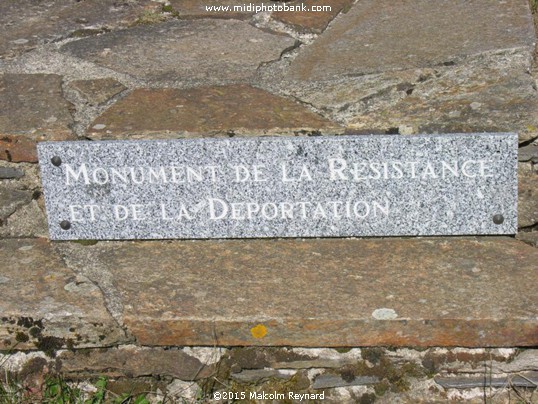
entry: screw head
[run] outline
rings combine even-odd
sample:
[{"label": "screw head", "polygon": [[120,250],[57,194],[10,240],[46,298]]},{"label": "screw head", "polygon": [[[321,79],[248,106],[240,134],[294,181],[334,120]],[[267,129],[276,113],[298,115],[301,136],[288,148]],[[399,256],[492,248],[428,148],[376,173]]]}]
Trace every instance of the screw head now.
[{"label": "screw head", "polygon": [[51,158],[51,162],[53,165],[58,167],[59,166],[62,164],[62,161],[60,157],[59,156],[55,156]]},{"label": "screw head", "polygon": [[498,225],[502,224],[504,221],[504,216],[501,214],[497,214],[493,216],[493,222]]},{"label": "screw head", "polygon": [[71,223],[69,221],[65,220],[61,222],[60,223],[60,227],[64,230],[69,230],[71,227]]}]

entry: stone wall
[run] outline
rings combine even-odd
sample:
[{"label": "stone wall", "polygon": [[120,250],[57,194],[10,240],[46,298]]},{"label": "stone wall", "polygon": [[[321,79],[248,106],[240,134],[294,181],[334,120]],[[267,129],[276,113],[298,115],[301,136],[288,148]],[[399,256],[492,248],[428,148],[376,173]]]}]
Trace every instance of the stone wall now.
[{"label": "stone wall", "polygon": [[45,378],[59,374],[74,385],[92,392],[92,382],[99,377],[108,377],[110,391],[117,391],[128,386],[135,391],[147,393],[147,398],[155,402],[218,402],[233,402],[227,398],[245,398],[240,402],[269,402],[276,396],[278,402],[300,402],[301,397],[314,398],[309,402],[355,402],[362,403],[425,402],[468,402],[473,403],[494,402],[538,402],[538,350],[508,348],[498,349],[433,348],[420,350],[408,348],[286,348],[252,347],[219,348],[201,347],[176,347],[156,348],[124,345],[113,348],[54,351],[47,355],[42,352],[17,352],[0,356],[0,362],[6,371],[5,375],[17,380],[30,391],[36,391]]}]

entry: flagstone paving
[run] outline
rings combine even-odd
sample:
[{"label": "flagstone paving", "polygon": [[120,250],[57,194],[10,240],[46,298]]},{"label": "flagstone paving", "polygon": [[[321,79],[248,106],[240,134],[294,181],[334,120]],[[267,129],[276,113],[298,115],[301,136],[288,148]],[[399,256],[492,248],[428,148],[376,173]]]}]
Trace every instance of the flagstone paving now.
[{"label": "flagstone paving", "polygon": [[[531,10],[526,0],[486,1],[398,0],[327,0],[322,3],[334,7],[329,13],[231,11],[217,15],[191,0],[172,0],[168,3],[147,0],[47,1],[0,2],[0,24],[8,28],[0,40],[0,225],[2,313],[0,335],[6,349],[51,349],[131,343],[154,345],[191,345],[412,346],[529,346],[537,344],[537,247],[538,224],[537,189],[538,98],[535,41]],[[36,153],[36,141],[53,140],[149,139],[210,136],[333,135],[348,133],[389,133],[399,136],[423,133],[513,131],[520,133],[519,232],[515,237],[347,240],[181,241],[54,243],[48,241]],[[165,361],[184,360],[191,380],[198,363],[173,352]],[[142,352],[125,363],[136,374],[140,361],[152,353]],[[73,354],[67,367],[79,371],[78,357]],[[206,5],[236,5],[229,0],[211,0]],[[171,363],[169,373],[178,376],[179,372]],[[308,6],[323,2],[304,0]]]}]

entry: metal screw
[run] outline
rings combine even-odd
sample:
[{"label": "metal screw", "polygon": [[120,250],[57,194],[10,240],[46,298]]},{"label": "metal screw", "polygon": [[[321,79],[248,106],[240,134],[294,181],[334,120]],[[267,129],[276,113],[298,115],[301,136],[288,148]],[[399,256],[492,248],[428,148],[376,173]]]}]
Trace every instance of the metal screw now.
[{"label": "metal screw", "polygon": [[62,164],[62,161],[60,157],[56,156],[55,156],[51,158],[51,162],[53,165],[58,167],[59,166]]},{"label": "metal screw", "polygon": [[497,214],[493,216],[493,222],[498,225],[502,224],[504,222],[504,218],[502,214]]},{"label": "metal screw", "polygon": [[69,221],[65,220],[60,223],[60,227],[64,230],[69,230],[71,227],[71,223]]}]

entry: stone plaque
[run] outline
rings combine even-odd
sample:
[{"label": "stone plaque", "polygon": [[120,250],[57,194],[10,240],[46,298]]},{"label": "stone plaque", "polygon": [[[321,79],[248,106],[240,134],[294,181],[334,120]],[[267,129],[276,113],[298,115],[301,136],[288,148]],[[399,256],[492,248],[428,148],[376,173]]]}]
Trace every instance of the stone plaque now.
[{"label": "stone plaque", "polygon": [[291,137],[137,141],[112,141],[42,142],[38,148],[51,239],[125,239],[392,236],[512,234],[517,231],[517,135],[509,133],[404,136],[394,135]]}]

